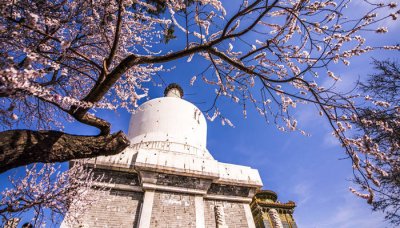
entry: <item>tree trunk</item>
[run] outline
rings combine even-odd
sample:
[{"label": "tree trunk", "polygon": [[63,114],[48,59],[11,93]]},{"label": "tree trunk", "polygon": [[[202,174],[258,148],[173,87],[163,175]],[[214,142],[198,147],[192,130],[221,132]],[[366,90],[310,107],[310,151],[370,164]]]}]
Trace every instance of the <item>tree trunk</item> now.
[{"label": "tree trunk", "polygon": [[12,168],[26,165],[37,162],[61,162],[68,161],[73,159],[90,158],[102,155],[113,155],[119,153],[129,146],[130,142],[122,131],[113,134],[94,136],[88,136],[72,135],[57,131],[42,131],[20,130],[11,130],[0,132],[0,174]]}]

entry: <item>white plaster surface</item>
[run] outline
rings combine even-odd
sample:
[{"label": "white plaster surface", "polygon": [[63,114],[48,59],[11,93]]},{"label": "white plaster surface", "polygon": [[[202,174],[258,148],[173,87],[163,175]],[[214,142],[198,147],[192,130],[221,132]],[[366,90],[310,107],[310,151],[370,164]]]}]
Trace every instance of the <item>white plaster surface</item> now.
[{"label": "white plaster surface", "polygon": [[218,163],[216,160],[203,158],[194,156],[189,154],[184,154],[177,152],[167,151],[163,151],[151,149],[138,149],[137,156],[135,162],[135,168],[142,170],[149,170],[163,172],[171,172],[182,175],[191,175],[207,177],[215,179],[219,177],[218,170],[215,168],[218,167]]},{"label": "white plaster surface", "polygon": [[195,198],[195,202],[196,220],[196,228],[205,228],[205,223],[204,206],[204,200],[202,196],[196,195]]},{"label": "white plaster surface", "polygon": [[152,190],[147,190],[146,192],[145,190],[144,197],[141,212],[139,223],[139,228],[149,228],[150,226],[152,210],[154,199],[155,192]]},{"label": "white plaster surface", "polygon": [[131,118],[128,136],[132,143],[133,144],[151,141],[165,141],[185,144],[200,148],[206,148],[207,126],[205,117],[197,107],[190,103],[182,99],[174,97],[164,97],[148,101],[141,105],[136,112]]},{"label": "white plaster surface", "polygon": [[163,97],[148,101],[141,105],[131,118],[128,136],[131,141],[131,146],[121,153],[113,156],[103,156],[92,160],[92,162],[102,166],[109,166],[113,168],[129,170],[150,170],[158,172],[166,172],[212,179],[217,183],[260,187],[262,184],[258,171],[249,167],[224,163],[219,162],[212,157],[206,147],[207,131],[207,125],[205,117],[197,107],[190,103],[178,97]]},{"label": "white plaster surface", "polygon": [[252,213],[250,207],[251,206],[247,203],[244,203],[243,205],[245,213],[246,219],[248,224],[248,228],[256,228],[255,225],[255,224]]},{"label": "white plaster surface", "polygon": [[258,170],[252,168],[247,166],[243,166],[225,163],[219,162],[218,164],[219,174],[219,178],[218,182],[221,183],[233,183],[231,182],[242,183],[248,185],[262,186],[262,184],[260,176]]}]

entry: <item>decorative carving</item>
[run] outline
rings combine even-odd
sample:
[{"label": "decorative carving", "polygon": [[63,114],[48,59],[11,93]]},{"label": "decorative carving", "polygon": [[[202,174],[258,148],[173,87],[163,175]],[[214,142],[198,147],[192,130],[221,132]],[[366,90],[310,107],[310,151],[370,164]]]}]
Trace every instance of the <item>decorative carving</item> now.
[{"label": "decorative carving", "polygon": [[101,178],[101,181],[106,183],[121,184],[133,186],[139,186],[139,181],[138,174],[136,173],[130,173],[118,171],[101,169],[94,169],[93,173],[95,177],[99,177],[103,176],[103,178]]},{"label": "decorative carving", "polygon": [[177,187],[190,188],[195,189],[201,186],[201,179],[193,177],[175,175],[158,173],[157,176],[157,180],[156,184],[158,185],[171,186]]},{"label": "decorative carving", "polygon": [[283,228],[283,225],[279,215],[276,209],[270,209],[268,213],[269,213],[271,219],[274,226],[274,228]]},{"label": "decorative carving", "polygon": [[208,194],[227,195],[231,196],[235,196],[248,197],[251,188],[247,187],[240,186],[226,185],[217,184],[213,183],[208,191]]},{"label": "decorative carving", "polygon": [[204,151],[200,149],[190,145],[179,143],[164,141],[146,141],[148,142],[143,142],[135,144],[130,146],[130,148],[135,150],[140,149],[154,149],[161,150],[176,151],[194,154],[204,153]]},{"label": "decorative carving", "polygon": [[149,142],[144,142],[136,144],[130,146],[130,148],[135,149],[144,148],[149,149],[149,148],[153,149],[168,150],[169,150],[171,143],[172,142],[162,141],[147,141]]},{"label": "decorative carving", "polygon": [[226,226],[225,215],[224,210],[222,205],[215,205],[214,210],[215,210],[216,224],[217,228],[228,228],[227,224]]}]

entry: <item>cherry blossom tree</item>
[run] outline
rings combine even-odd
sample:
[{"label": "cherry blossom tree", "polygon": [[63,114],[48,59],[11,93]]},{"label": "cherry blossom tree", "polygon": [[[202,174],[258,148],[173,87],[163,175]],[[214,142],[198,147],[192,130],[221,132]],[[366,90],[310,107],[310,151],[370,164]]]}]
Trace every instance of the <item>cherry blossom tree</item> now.
[{"label": "cherry blossom tree", "polygon": [[[400,108],[400,67],[398,63],[388,60],[380,61],[374,60],[373,64],[375,68],[376,72],[368,77],[367,81],[359,83],[362,91],[367,94],[369,98],[390,105],[387,109],[379,106],[371,105],[359,109],[359,117],[354,124],[358,135],[368,135],[370,138],[364,140],[365,144],[373,148],[378,148],[382,154],[380,157],[369,156],[373,166],[365,167],[367,175],[374,175],[374,181],[375,185],[373,189],[376,194],[372,203],[373,209],[384,211],[386,215],[386,219],[395,225],[400,225],[400,165],[399,161],[400,157],[400,113],[398,109]],[[386,171],[384,172],[375,173],[370,170],[378,168]],[[365,187],[364,181],[358,177],[355,181]]]},{"label": "cherry blossom tree", "polygon": [[[189,62],[196,56],[205,60],[204,71],[187,80],[192,84],[199,78],[215,90],[216,94],[213,104],[219,99],[228,99],[242,106],[244,116],[249,105],[253,106],[267,121],[272,122],[282,131],[302,131],[292,113],[299,104],[315,105],[320,115],[327,119],[335,135],[352,161],[355,175],[362,180],[361,191],[355,193],[372,201],[376,175],[384,174],[387,170],[375,166],[370,157],[380,160],[387,158],[371,141],[367,133],[359,137],[348,136],[352,121],[359,119],[358,106],[359,96],[343,94],[330,87],[326,88],[319,84],[325,79],[337,82],[341,78],[331,69],[333,64],[349,65],[352,57],[379,50],[399,50],[400,46],[378,46],[368,43],[364,36],[369,32],[377,35],[388,32],[387,28],[377,26],[383,20],[396,20],[400,12],[396,3],[387,1],[376,3],[368,1],[359,1],[367,10],[363,13],[354,13],[350,0],[259,0],[238,2],[226,9],[221,1],[215,0],[80,0],[74,1],[54,0],[50,1],[8,0],[0,6],[0,40],[1,44],[0,69],[1,124],[5,131],[0,132],[0,173],[15,167],[37,162],[57,162],[119,153],[130,144],[123,132],[110,133],[110,122],[96,116],[95,111],[101,109],[114,110],[121,107],[134,112],[139,100],[148,96],[147,82],[155,81],[155,75],[168,71],[163,65],[184,58]],[[62,131],[62,116],[99,129],[99,134],[92,136],[71,135]],[[221,112],[216,104],[206,114],[211,121],[220,118],[223,124],[232,124]],[[387,109],[388,104],[379,100],[370,102]],[[32,126],[33,130],[18,130],[17,125]],[[170,46],[174,39],[180,39],[180,47]]]},{"label": "cherry blossom tree", "polygon": [[[81,162],[76,162],[67,172],[60,172],[59,167],[52,164],[36,165],[25,168],[25,176],[20,177],[14,176],[9,177],[11,186],[0,193],[0,223],[1,227],[17,227],[20,219],[24,213],[32,212],[31,224],[35,227],[46,225],[46,223],[58,224],[66,216],[65,223],[75,224],[86,209],[95,202],[100,199],[101,195],[93,194],[94,188],[99,188],[95,191],[101,190],[105,192],[108,191],[105,187],[99,187],[96,183],[104,180],[102,176],[96,175]],[[69,206],[74,204],[74,208]]]}]

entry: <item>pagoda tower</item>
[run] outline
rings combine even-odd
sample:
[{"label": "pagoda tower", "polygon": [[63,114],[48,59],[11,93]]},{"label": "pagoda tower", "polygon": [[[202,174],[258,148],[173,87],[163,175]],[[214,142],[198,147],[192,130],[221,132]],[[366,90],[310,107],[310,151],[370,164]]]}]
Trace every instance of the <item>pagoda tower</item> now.
[{"label": "pagoda tower", "polygon": [[286,203],[282,203],[277,200],[278,198],[276,193],[272,191],[268,190],[263,190],[256,193],[251,204],[251,207],[254,218],[255,224],[257,228],[298,228],[294,220],[293,215],[294,209],[296,205],[292,200]]},{"label": "pagoda tower", "polygon": [[[249,167],[219,162],[213,158],[207,148],[207,122],[201,111],[195,106],[182,98],[184,91],[176,84],[170,84],[165,91],[165,97],[150,100],[142,104],[132,116],[130,121],[128,136],[131,142],[131,146],[118,155],[98,157],[90,160],[90,164],[96,174],[104,175],[103,182],[98,184],[111,188],[107,195],[87,209],[83,215],[81,223],[83,227],[108,227],[173,228],[177,227],[196,228],[255,227],[250,204],[255,193],[261,188],[262,184],[258,171]],[[69,227],[64,222],[62,227]]]}]

